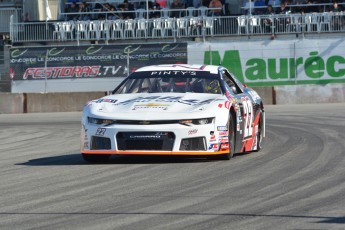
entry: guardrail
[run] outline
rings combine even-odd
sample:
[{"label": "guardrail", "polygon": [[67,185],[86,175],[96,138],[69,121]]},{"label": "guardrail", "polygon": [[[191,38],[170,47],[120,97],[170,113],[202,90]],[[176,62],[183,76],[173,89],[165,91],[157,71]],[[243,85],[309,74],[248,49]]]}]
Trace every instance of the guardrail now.
[{"label": "guardrail", "polygon": [[103,41],[137,39],[167,39],[192,38],[199,37],[204,39],[213,37],[228,36],[247,36],[271,34],[295,34],[322,33],[330,33],[345,32],[345,13],[309,13],[311,14],[261,15],[221,16],[215,17],[207,16],[172,18],[165,17],[149,19],[142,18],[134,19],[101,20],[79,21],[65,21],[27,22],[23,23],[11,22],[11,30],[10,37],[12,42],[49,41],[71,41],[94,40]]}]

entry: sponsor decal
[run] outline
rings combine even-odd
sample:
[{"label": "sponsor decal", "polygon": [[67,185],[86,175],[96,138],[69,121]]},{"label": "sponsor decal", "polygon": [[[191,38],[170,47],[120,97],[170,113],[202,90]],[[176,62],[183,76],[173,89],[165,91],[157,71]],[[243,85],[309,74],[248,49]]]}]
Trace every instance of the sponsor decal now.
[{"label": "sponsor decal", "polygon": [[226,126],[217,126],[217,131],[227,131],[228,129],[228,127]]},{"label": "sponsor decal", "polygon": [[229,141],[228,137],[222,137],[224,138],[219,138],[219,142],[222,143],[228,142]]},{"label": "sponsor decal", "polygon": [[229,143],[222,143],[221,146],[221,150],[229,150],[230,146]]},{"label": "sponsor decal", "polygon": [[163,136],[166,136],[166,134],[162,133],[157,132],[159,133],[149,134],[145,134],[129,135],[130,140],[131,139],[134,139],[149,140],[161,139],[165,137]]},{"label": "sponsor decal", "polygon": [[212,99],[202,100],[194,99],[182,100],[180,96],[150,96],[146,97],[139,97],[124,101],[116,103],[115,105],[127,105],[127,104],[136,102],[137,103],[147,103],[152,102],[152,104],[158,103],[177,102],[179,103],[193,106],[200,105],[208,104],[213,101]]},{"label": "sponsor decal", "polygon": [[252,98],[255,102],[256,101],[260,100],[260,97],[257,93],[257,92],[251,90],[249,91],[248,92],[248,93]]},{"label": "sponsor decal", "polygon": [[218,135],[221,137],[224,136],[228,136],[228,131],[221,131],[219,133],[218,131]]},{"label": "sponsor decal", "polygon": [[216,141],[216,137],[214,133],[212,136],[211,134],[210,141],[211,142],[215,142]]},{"label": "sponsor decal", "polygon": [[95,134],[96,135],[100,136],[104,136],[104,135],[106,131],[106,129],[104,128],[98,128]]},{"label": "sponsor decal", "polygon": [[197,133],[198,131],[198,129],[192,129],[194,130],[189,130],[188,133],[188,135],[193,135]]},{"label": "sponsor decal", "polygon": [[209,149],[210,150],[218,150],[219,149],[219,145],[215,143],[216,144],[210,144]]},{"label": "sponsor decal", "polygon": [[107,103],[113,103],[114,104],[118,101],[115,99],[100,99],[95,101],[97,102],[95,103],[104,103],[102,102]]},{"label": "sponsor decal", "polygon": [[99,75],[100,70],[101,66],[74,66],[72,67],[49,67],[27,68],[23,75],[23,79],[25,80],[30,78],[35,79],[54,79],[59,78],[57,79],[70,78],[80,78],[95,77]]},{"label": "sponsor decal", "polygon": [[230,109],[231,102],[229,101],[225,101],[224,106],[226,109]]},{"label": "sponsor decal", "polygon": [[154,71],[149,75],[154,76],[158,76],[169,75],[186,76],[196,76],[196,72],[194,71]]},{"label": "sponsor decal", "polygon": [[222,108],[223,104],[218,104],[218,107],[221,108]]},{"label": "sponsor decal", "polygon": [[151,103],[147,103],[149,104],[143,104],[135,105],[134,110],[139,109],[161,109],[165,110],[167,109],[169,105],[165,104]]}]

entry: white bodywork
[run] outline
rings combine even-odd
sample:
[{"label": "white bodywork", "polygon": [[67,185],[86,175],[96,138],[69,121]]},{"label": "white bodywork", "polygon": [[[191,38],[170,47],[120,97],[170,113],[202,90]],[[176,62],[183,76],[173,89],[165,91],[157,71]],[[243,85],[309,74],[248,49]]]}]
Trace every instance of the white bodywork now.
[{"label": "white bodywork", "polygon": [[[175,140],[171,153],[192,154],[187,152],[180,150],[181,140],[185,138],[204,137],[206,142],[205,144],[206,152],[219,152],[223,143],[227,142],[227,125],[230,105],[230,101],[223,95],[207,94],[185,93],[175,93],[153,94],[144,93],[142,94],[124,94],[112,95],[96,100],[89,102],[84,109],[82,121],[83,126],[81,151],[84,153],[98,153],[121,154],[138,154],[142,153],[151,154],[162,154],[162,151],[137,151],[133,150],[129,151],[119,151],[116,139],[117,132],[140,132],[144,131],[161,132],[173,132],[175,135]],[[169,120],[179,120],[209,118],[215,118],[214,123],[201,125],[165,124],[153,124],[143,125],[122,124],[102,125],[92,124],[88,123],[88,117],[100,118],[114,120],[158,121]],[[90,150],[91,138],[93,136],[108,137],[111,141],[111,150]],[[222,148],[221,153],[228,150],[226,146]],[[164,154],[170,154],[169,151]],[[199,151],[197,154],[203,154]]]}]

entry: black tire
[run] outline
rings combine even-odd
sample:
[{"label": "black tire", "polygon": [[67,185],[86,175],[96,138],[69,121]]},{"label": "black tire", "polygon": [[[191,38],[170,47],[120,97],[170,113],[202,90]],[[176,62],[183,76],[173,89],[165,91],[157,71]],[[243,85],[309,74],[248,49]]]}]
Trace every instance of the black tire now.
[{"label": "black tire", "polygon": [[261,124],[259,120],[259,125],[257,135],[256,133],[257,137],[257,149],[253,151],[255,152],[259,152],[262,148],[262,133]]},{"label": "black tire", "polygon": [[229,152],[225,154],[219,155],[219,159],[222,160],[229,160],[234,157],[233,156],[235,151],[235,125],[234,118],[232,114],[229,115],[228,126],[228,135],[229,143],[230,149],[229,147]]},{"label": "black tire", "polygon": [[110,157],[110,155],[108,154],[82,154],[83,159],[88,162],[91,163],[104,163],[108,161]]}]

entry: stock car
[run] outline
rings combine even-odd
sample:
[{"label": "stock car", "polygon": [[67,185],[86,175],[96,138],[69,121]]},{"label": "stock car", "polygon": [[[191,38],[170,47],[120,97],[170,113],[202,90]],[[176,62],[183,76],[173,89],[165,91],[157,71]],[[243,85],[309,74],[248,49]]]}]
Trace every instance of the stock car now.
[{"label": "stock car", "polygon": [[103,162],[108,160],[111,155],[139,154],[150,155],[175,155],[202,156],[210,158],[229,160],[233,157],[234,153],[240,153],[260,150],[262,141],[265,136],[265,115],[263,102],[257,92],[243,84],[230,72],[222,66],[210,65],[174,64],[170,65],[157,65],[142,67],[131,74],[126,78],[114,89],[110,95],[88,102],[84,107],[82,115],[81,146],[81,154],[86,162]]}]

